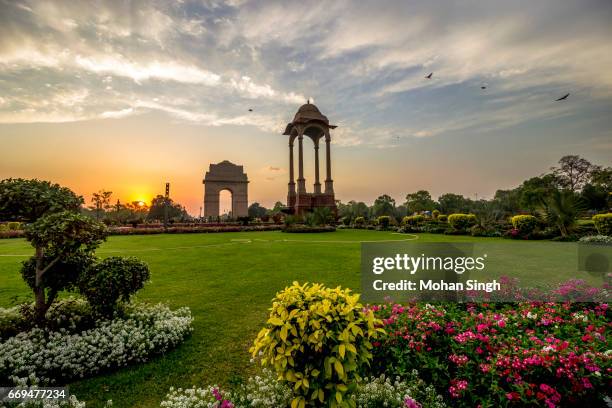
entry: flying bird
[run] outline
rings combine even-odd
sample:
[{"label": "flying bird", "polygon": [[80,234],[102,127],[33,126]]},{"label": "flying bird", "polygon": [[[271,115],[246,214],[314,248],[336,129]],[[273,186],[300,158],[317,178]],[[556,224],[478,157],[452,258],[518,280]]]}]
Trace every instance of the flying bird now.
[{"label": "flying bird", "polygon": [[481,88],[482,90],[487,89],[487,86],[483,86],[485,85],[481,86]]},{"label": "flying bird", "polygon": [[253,109],[251,108],[248,109],[249,112],[253,112]]},{"label": "flying bird", "polygon": [[427,79],[431,79],[433,75],[433,72],[431,73],[424,77]]},{"label": "flying bird", "polygon": [[567,99],[570,94],[571,93],[567,93],[567,94],[555,100],[555,101],[559,101]]}]

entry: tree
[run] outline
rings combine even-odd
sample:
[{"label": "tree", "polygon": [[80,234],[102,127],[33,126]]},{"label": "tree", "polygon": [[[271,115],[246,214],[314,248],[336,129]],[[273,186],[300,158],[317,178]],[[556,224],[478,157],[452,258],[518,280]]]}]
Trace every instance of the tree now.
[{"label": "tree", "polygon": [[599,167],[593,165],[587,160],[577,155],[568,155],[563,157],[559,161],[559,167],[552,167],[553,174],[557,177],[562,187],[568,189],[573,192],[578,192],[590,179],[593,172],[599,169]]},{"label": "tree", "polygon": [[101,191],[92,194],[92,201],[91,199],[92,205],[88,207],[94,212],[97,220],[99,220],[102,214],[106,211],[111,209],[112,207],[110,203],[110,199],[112,195],[112,192],[103,190],[99,190]]},{"label": "tree", "polygon": [[584,203],[580,196],[569,190],[556,190],[543,200],[541,213],[548,223],[548,224],[557,227],[562,237],[566,237],[576,231],[578,227],[577,222],[578,217],[584,210]]},{"label": "tree", "polygon": [[447,193],[442,195],[438,198],[438,202],[440,211],[444,214],[460,213],[469,212],[470,209],[469,200],[462,196],[457,194],[451,193]]},{"label": "tree", "polygon": [[386,194],[380,196],[376,199],[372,208],[373,215],[377,217],[384,215],[393,216],[395,209],[395,199]]},{"label": "tree", "polygon": [[521,193],[519,187],[511,190],[497,190],[494,196],[493,200],[497,209],[507,214],[514,214],[520,211],[520,195]]},{"label": "tree", "polygon": [[248,208],[248,216],[252,218],[261,218],[263,217],[267,214],[268,210],[257,202],[253,202]]},{"label": "tree", "polygon": [[184,207],[177,203],[174,203],[171,198],[167,198],[161,195],[157,195],[152,201],[147,218],[149,220],[154,220],[163,221],[165,216],[165,207],[167,204],[168,210],[168,219],[173,220],[184,220],[190,218]]},{"label": "tree", "polygon": [[5,179],[0,182],[0,219],[28,222],[33,222],[46,214],[64,211],[78,212],[84,201],[82,197],[77,195],[69,189],[50,182],[33,179],[28,180],[24,179]]},{"label": "tree", "polygon": [[35,299],[35,319],[39,324],[44,321],[46,312],[51,305],[59,291],[69,288],[76,284],[80,275],[90,264],[95,250],[106,237],[107,231],[104,225],[88,217],[73,212],[66,211],[43,216],[26,228],[26,238],[35,249],[35,254],[30,260],[23,263],[22,270],[22,276],[33,291]]},{"label": "tree", "polygon": [[531,178],[523,182],[519,188],[520,197],[519,202],[521,208],[530,211],[535,211],[540,207],[542,202],[547,199],[550,195],[559,190],[561,183],[558,176],[554,174],[546,174],[541,176]]},{"label": "tree", "polygon": [[420,190],[414,193],[407,194],[406,199],[405,205],[407,209],[408,214],[420,213],[424,211],[432,211],[435,207],[435,202],[433,201],[429,192],[425,190]]}]

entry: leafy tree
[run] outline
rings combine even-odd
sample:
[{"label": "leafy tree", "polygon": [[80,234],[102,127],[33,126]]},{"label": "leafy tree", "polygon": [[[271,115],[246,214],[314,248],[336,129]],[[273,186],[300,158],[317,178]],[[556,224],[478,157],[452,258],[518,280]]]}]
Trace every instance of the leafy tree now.
[{"label": "leafy tree", "polygon": [[440,211],[444,214],[461,213],[465,212],[469,212],[470,208],[469,202],[471,201],[460,195],[452,193],[447,193],[442,195],[438,199],[438,203]]},{"label": "leafy tree", "polygon": [[167,204],[168,210],[168,220],[185,220],[189,218],[188,214],[184,207],[177,203],[174,203],[171,198],[167,198],[161,195],[157,195],[152,201],[147,218],[149,220],[154,220],[163,221],[165,217],[165,207]]},{"label": "leafy tree", "polygon": [[65,211],[78,212],[83,202],[83,198],[77,195],[69,189],[47,181],[43,181],[35,179],[10,179],[0,180],[0,219],[29,222],[33,222],[46,214]]},{"label": "leafy tree", "polygon": [[519,203],[521,208],[530,211],[536,211],[547,198],[561,187],[559,179],[555,174],[547,174],[540,176],[531,178],[523,182],[519,188],[520,196]]},{"label": "leafy tree", "polygon": [[431,196],[429,192],[425,190],[420,190],[414,193],[407,194],[406,199],[405,205],[409,214],[420,213],[424,211],[432,211],[435,207],[435,203]]},{"label": "leafy tree", "polygon": [[256,202],[255,202],[248,207],[248,213],[249,217],[254,218],[260,218],[264,217],[267,213],[268,211],[267,209]]},{"label": "leafy tree", "polygon": [[44,321],[45,314],[60,290],[68,289],[75,284],[80,274],[89,266],[93,253],[106,236],[106,229],[104,225],[88,217],[73,212],[66,211],[43,216],[26,228],[26,237],[35,249],[35,255],[22,265],[22,275],[33,291],[35,299],[35,313],[36,321],[40,323]]},{"label": "leafy tree", "polygon": [[568,189],[573,192],[578,192],[590,179],[593,172],[599,169],[599,167],[592,164],[587,160],[577,155],[568,155],[560,158],[558,167],[552,167],[553,174],[557,177],[562,187]]},{"label": "leafy tree", "polygon": [[97,220],[100,220],[101,216],[103,215],[105,211],[110,210],[112,207],[110,203],[110,199],[113,193],[109,191],[100,190],[99,192],[92,194],[92,201],[91,199],[92,205],[88,207],[94,212]]},{"label": "leafy tree", "polygon": [[495,203],[495,207],[501,211],[507,214],[514,214],[520,211],[520,200],[521,194],[520,189],[516,188],[511,190],[497,190],[494,196],[493,201]]},{"label": "leafy tree", "polygon": [[377,217],[382,215],[393,216],[395,209],[395,199],[386,194],[380,196],[376,199],[372,208],[373,215]]}]

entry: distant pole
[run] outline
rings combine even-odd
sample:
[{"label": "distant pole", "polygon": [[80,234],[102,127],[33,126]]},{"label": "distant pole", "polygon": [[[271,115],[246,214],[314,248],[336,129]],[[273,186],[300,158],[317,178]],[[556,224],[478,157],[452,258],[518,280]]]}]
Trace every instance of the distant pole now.
[{"label": "distant pole", "polygon": [[170,183],[167,182],[165,188],[164,210],[164,229],[168,229],[168,209],[169,201],[170,187]]}]

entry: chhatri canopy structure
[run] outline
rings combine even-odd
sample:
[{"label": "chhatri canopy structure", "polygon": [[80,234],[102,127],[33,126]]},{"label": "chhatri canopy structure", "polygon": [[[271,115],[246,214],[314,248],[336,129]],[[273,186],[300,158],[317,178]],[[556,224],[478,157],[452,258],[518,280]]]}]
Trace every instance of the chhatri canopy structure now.
[{"label": "chhatri canopy structure", "polygon": [[[327,117],[321,113],[315,105],[308,102],[299,108],[292,122],[288,123],[283,134],[289,136],[289,176],[287,206],[292,214],[303,214],[319,207],[327,207],[335,212],[336,208],[332,176],[331,175],[330,129],[336,129],[335,125],[330,125]],[[303,152],[303,139],[305,135],[314,142],[315,178],[312,194],[306,191],[306,181],[304,177]],[[326,174],[324,192],[321,191],[319,164],[319,142],[324,137],[326,148]],[[298,139],[298,167],[297,190],[294,178],[294,141]]]}]

